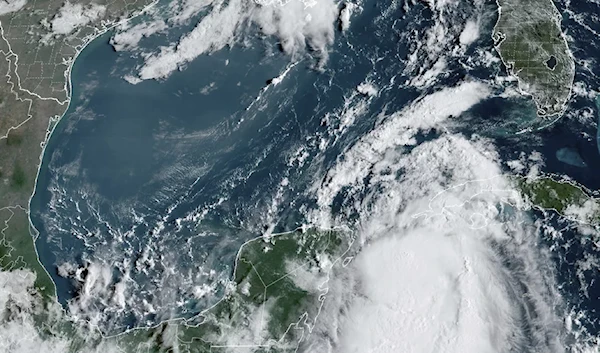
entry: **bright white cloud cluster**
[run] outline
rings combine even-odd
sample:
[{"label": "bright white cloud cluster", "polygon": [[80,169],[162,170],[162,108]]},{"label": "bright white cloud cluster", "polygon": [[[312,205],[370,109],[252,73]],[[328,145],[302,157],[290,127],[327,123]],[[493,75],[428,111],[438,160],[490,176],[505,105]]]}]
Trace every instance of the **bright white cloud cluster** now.
[{"label": "bright white cloud cluster", "polygon": [[369,82],[363,82],[357,86],[357,91],[362,94],[368,96],[375,96],[378,94],[378,90],[376,86]]},{"label": "bright white cloud cluster", "polygon": [[99,303],[105,305],[110,304],[113,310],[124,310],[130,298],[128,295],[128,282],[130,282],[129,276],[125,275],[120,280],[116,280],[113,275],[113,268],[96,262],[87,262],[85,266],[80,267],[68,262],[66,262],[58,266],[58,273],[63,277],[72,280],[78,288],[77,297],[70,300],[68,304],[70,316],[77,321],[83,327],[96,328],[102,326],[104,318],[101,311],[97,310]]},{"label": "bright white cloud cluster", "polygon": [[76,29],[84,26],[91,22],[96,20],[104,16],[106,10],[106,6],[93,3],[85,6],[79,3],[74,4],[68,1],[66,1],[57,14],[51,21],[51,29],[54,34],[60,34],[64,35],[72,33]]},{"label": "bright white cloud cluster", "polygon": [[220,1],[214,5],[213,10],[199,22],[197,26],[189,33],[183,36],[179,41],[176,46],[166,46],[161,48],[159,53],[148,55],[144,64],[139,73],[140,79],[153,79],[164,78],[184,65],[202,54],[221,49],[228,44],[232,44],[234,37],[235,31],[246,11],[243,0],[232,0],[227,3]]},{"label": "bright white cloud cluster", "polygon": [[[193,30],[181,37],[178,42],[160,48],[158,52],[151,52],[144,55],[145,62],[139,70],[139,79],[160,79],[166,77],[200,55],[216,51],[233,44],[236,36],[249,24],[258,27],[263,34],[277,37],[284,52],[293,56],[303,53],[307,47],[314,51],[322,64],[327,60],[327,47],[333,43],[336,25],[339,20],[343,28],[348,28],[351,14],[355,6],[347,3],[341,11],[338,3],[333,0],[316,0],[264,1],[238,0],[227,1],[219,0],[194,2],[194,6],[187,6],[185,1],[174,1],[169,9],[169,18],[165,20],[160,19],[121,30],[111,41],[116,50],[132,50],[137,46],[141,38],[164,30],[167,23],[179,24],[184,23],[203,10],[207,11]],[[138,82],[129,78],[130,82]]]},{"label": "bright white cloud cluster", "polygon": [[[0,352],[29,353],[37,352],[60,353],[67,352],[70,344],[67,338],[58,336],[48,337],[42,336],[38,330],[34,321],[33,313],[42,309],[39,299],[34,293],[33,286],[36,277],[32,272],[25,270],[16,270],[14,271],[0,271],[0,319]],[[53,314],[51,303],[47,309],[49,314]]]},{"label": "bright white cloud cluster", "polygon": [[344,31],[348,30],[350,26],[350,21],[352,14],[356,9],[357,7],[358,6],[353,3],[349,2],[344,4],[344,6],[340,12],[339,21],[340,19],[340,28]]},{"label": "bright white cloud cluster", "polygon": [[[477,103],[486,98],[490,95],[489,87],[479,82],[466,82],[456,87],[444,89],[425,97],[416,103],[388,117],[382,125],[365,136],[344,155],[339,158],[340,162],[329,171],[324,184],[317,184],[312,187],[317,192],[317,202],[322,207],[327,208],[341,189],[350,185],[358,189],[366,187],[363,183],[366,177],[373,169],[382,170],[386,168],[386,162],[383,157],[391,150],[398,147],[415,145],[415,134],[421,130],[444,127],[441,124],[450,117],[459,115]],[[329,223],[322,226],[329,227]]]},{"label": "bright white cloud cluster", "polygon": [[480,33],[479,32],[480,23],[475,20],[470,20],[466,22],[466,23],[464,28],[459,37],[459,42],[463,45],[469,45],[479,38]]},{"label": "bright white cloud cluster", "polygon": [[[224,3],[213,0],[172,0],[166,8],[158,6],[146,9],[144,21],[132,26],[130,22],[124,22],[117,28],[118,32],[111,38],[110,42],[116,51],[122,51],[126,50],[133,51],[137,49],[142,38],[151,36],[165,31],[172,26],[184,25],[189,23],[191,19],[198,15],[198,13],[210,7],[214,3],[218,5]],[[131,76],[127,80],[134,84],[140,82],[140,78]]]},{"label": "bright white cloud cluster", "polygon": [[478,240],[477,232],[466,229],[456,234],[450,226],[447,231],[434,227],[424,227],[411,231],[386,234],[386,238],[365,249],[358,259],[355,265],[363,282],[365,299],[359,299],[352,305],[347,319],[343,324],[339,352],[478,352],[482,353],[503,352],[510,350],[511,335],[519,323],[519,311],[514,309],[507,289],[501,279],[501,262],[489,247]]},{"label": "bright white cloud cluster", "polygon": [[117,51],[131,50],[136,48],[142,38],[150,36],[166,29],[167,25],[165,21],[159,19],[158,21],[143,22],[132,27],[128,27],[124,30],[120,31],[111,38],[110,42]]},{"label": "bright white cloud cluster", "polygon": [[[358,232],[364,247],[338,285],[331,285],[338,292],[331,301],[330,295],[308,345],[308,351],[353,352],[507,352],[528,345],[538,351],[559,352],[564,350],[561,333],[563,323],[554,305],[560,301],[546,256],[537,249],[536,230],[525,214],[513,212],[521,207],[522,201],[501,170],[496,152],[486,140],[449,133],[443,126],[452,124],[450,117],[459,115],[489,95],[486,86],[476,82],[464,82],[455,87],[447,88],[419,99],[401,111],[384,118],[382,123],[345,152],[323,180],[315,184],[313,192],[321,209],[310,216],[321,225],[340,225],[341,219],[331,219],[333,203],[341,197],[347,200],[345,211],[358,214]],[[416,135],[436,129],[438,136],[416,145]],[[512,208],[510,220],[503,210],[508,207]],[[507,265],[507,255],[514,267]]]},{"label": "bright white cloud cluster", "polygon": [[[34,288],[35,274],[28,270],[19,269],[10,271],[0,271],[0,352],[23,353],[63,353],[72,351],[74,342],[78,345],[78,352],[95,353],[112,353],[123,352],[116,340],[112,339],[101,340],[98,332],[74,326],[72,330],[66,329],[68,325],[66,316],[58,303],[53,301],[44,302]],[[46,319],[43,329],[39,321],[41,317]],[[47,316],[38,316],[43,311]]]},{"label": "bright white cloud cluster", "polygon": [[292,0],[282,4],[280,1],[257,1],[259,6],[255,7],[251,18],[261,29],[262,33],[278,37],[285,52],[292,55],[301,50],[308,44],[313,49],[317,51],[326,59],[327,55],[326,47],[333,43],[335,22],[338,16],[338,5],[332,0],[316,0],[312,1],[304,0]]},{"label": "bright white cloud cluster", "polygon": [[568,206],[564,211],[565,216],[578,221],[593,223],[596,217],[600,211],[600,206],[596,199],[589,199],[580,205],[573,204]]}]

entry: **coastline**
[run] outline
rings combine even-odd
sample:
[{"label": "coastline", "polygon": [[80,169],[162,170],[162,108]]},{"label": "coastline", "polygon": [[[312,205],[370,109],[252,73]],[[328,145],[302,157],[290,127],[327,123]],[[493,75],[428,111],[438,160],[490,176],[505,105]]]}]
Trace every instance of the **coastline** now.
[{"label": "coastline", "polygon": [[60,307],[64,314],[66,313],[63,307],[58,301],[56,284],[50,275],[47,268],[41,262],[38,249],[36,245],[36,241],[40,233],[33,223],[31,217],[31,204],[38,187],[38,181],[43,165],[43,159],[49,142],[58,125],[65,116],[71,106],[73,90],[72,77],[72,72],[77,59],[86,48],[93,42],[116,27],[124,24],[142,15],[147,11],[158,4],[159,0],[154,0],[152,3],[128,17],[113,23],[103,24],[103,28],[99,30],[95,33],[87,40],[70,60],[69,65],[65,73],[65,86],[67,93],[66,105],[63,113],[59,116],[49,117],[49,125],[45,138],[40,144],[42,147],[39,157],[39,163],[34,181],[33,189],[27,203],[27,217],[30,230],[30,234],[33,240],[33,246],[37,257],[37,261],[44,270],[54,287],[52,300]]},{"label": "coastline", "polygon": [[[93,326],[96,331],[99,332],[102,339],[117,339],[132,333],[154,330],[165,324],[175,324],[184,326],[190,328],[196,328],[206,323],[206,319],[194,324],[188,324],[188,322],[201,318],[205,318],[205,314],[216,307],[225,300],[229,298],[227,289],[222,297],[212,305],[189,318],[174,318],[163,320],[151,326],[145,327],[135,327],[113,335],[105,335],[101,333],[97,326]],[[239,248],[236,254],[232,276],[232,282],[235,278],[239,260],[246,246],[254,242],[261,241],[265,242],[275,237],[290,235],[297,233],[304,233],[310,231],[314,231],[318,233],[335,232],[339,231],[342,235],[351,232],[347,229],[320,229],[311,227],[306,225],[302,225],[290,231],[261,235],[246,241]],[[327,273],[326,279],[322,284],[328,283],[330,280],[331,271],[336,264],[341,263],[344,268],[352,261],[353,256],[348,254],[356,243],[356,237],[350,236],[344,246],[339,255],[332,261],[331,268]],[[282,341],[291,329],[307,319],[308,312],[304,312],[299,318],[298,321],[290,323],[286,329],[282,337],[278,338],[276,342]],[[322,290],[324,291],[319,302],[317,313],[312,320],[315,324],[320,315],[328,289],[327,285]],[[210,345],[217,348],[232,347],[225,345]],[[314,327],[307,324],[308,331],[309,335]],[[298,344],[302,342],[307,336],[303,335],[299,339]],[[261,347],[266,345],[257,344],[256,347]],[[271,343],[271,340],[266,341]]]},{"label": "coastline", "polygon": [[[574,74],[569,86],[569,93],[567,98],[562,104],[560,112],[549,114],[546,113],[538,97],[524,89],[523,79],[519,75],[514,73],[513,69],[509,66],[500,50],[500,46],[506,39],[506,34],[502,36],[498,35],[497,28],[501,21],[502,17],[502,9],[501,0],[495,0],[497,7],[498,18],[492,30],[491,37],[494,43],[494,48],[496,51],[505,68],[506,73],[517,80],[517,88],[520,94],[531,98],[534,102],[537,109],[537,116],[541,118],[557,117],[549,123],[535,130],[540,130],[553,124],[563,116],[567,108],[573,90]],[[567,50],[569,57],[574,60],[574,56],[570,48],[562,27],[562,21],[560,17],[556,17],[556,25],[560,32],[562,40]],[[553,0],[547,0],[555,11],[555,12],[559,13]],[[544,113],[540,114],[543,110]]]},{"label": "coastline", "polygon": [[[28,207],[31,207],[33,197],[38,190],[38,182],[44,166],[44,157],[51,138],[57,132],[56,129],[63,120],[69,111],[75,92],[75,88],[73,85],[73,76],[74,70],[77,60],[92,43],[118,26],[134,19],[143,14],[149,8],[158,4],[157,0],[150,5],[133,16],[124,20],[114,23],[95,34],[91,39],[84,44],[71,61],[68,70],[68,79],[66,84],[68,89],[68,100],[64,111],[61,116],[56,116],[50,120],[50,122],[39,158],[39,167],[36,174],[34,188],[32,193],[29,198]],[[130,328],[115,334],[103,334],[97,326],[84,319],[80,322],[85,324],[103,339],[108,339],[121,337],[137,331],[149,331],[168,323],[175,323],[189,327],[197,326],[203,323],[189,323],[203,317],[207,311],[212,309],[226,298],[227,292],[213,304],[188,318],[178,317],[162,320],[151,326],[142,326]],[[317,229],[306,226],[302,226],[291,230],[278,233],[272,233],[267,236],[263,235],[252,238],[240,245],[236,252],[233,267],[234,274],[236,272],[238,259],[248,244],[269,238],[295,233],[300,231],[313,230],[319,232],[323,232],[338,231],[346,233],[350,230],[344,229]],[[68,315],[67,309],[58,301],[56,283],[51,277],[54,288],[54,297],[51,299],[58,305],[66,320],[75,323]],[[29,226],[34,230],[32,235],[36,240],[40,233],[33,223],[31,213],[29,210],[28,215]],[[347,249],[343,249],[342,254],[338,260],[351,249],[353,242],[349,242]],[[41,264],[38,247],[34,245],[38,261]],[[50,277],[48,269],[42,265],[46,274]]]}]

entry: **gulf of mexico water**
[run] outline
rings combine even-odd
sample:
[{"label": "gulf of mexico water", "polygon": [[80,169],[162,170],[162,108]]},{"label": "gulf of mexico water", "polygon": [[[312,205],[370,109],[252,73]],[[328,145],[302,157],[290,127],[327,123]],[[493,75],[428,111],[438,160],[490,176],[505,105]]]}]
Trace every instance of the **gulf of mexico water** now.
[{"label": "gulf of mexico water", "polygon": [[[69,109],[54,131],[47,147],[35,197],[32,201],[32,220],[41,235],[37,242],[42,262],[49,268],[57,284],[59,301],[65,305],[70,301],[79,302],[83,318],[93,320],[84,312],[97,311],[89,306],[106,307],[99,310],[113,326],[106,327],[107,331],[118,331],[124,328],[197,312],[214,302],[230,274],[236,252],[243,242],[261,233],[262,219],[248,225],[240,224],[241,217],[226,211],[237,208],[246,213],[254,209],[232,194],[232,189],[263,185],[262,193],[271,193],[270,184],[276,182],[276,175],[265,176],[260,167],[278,139],[285,140],[292,128],[267,113],[264,102],[256,101],[254,109],[246,109],[257,99],[267,80],[277,76],[289,62],[282,56],[264,57],[264,48],[237,48],[201,58],[163,82],[147,81],[133,86],[114,73],[116,63],[124,65],[131,60],[114,52],[108,41],[108,35],[94,41],[79,58],[73,70],[73,100]],[[137,292],[123,302],[116,297],[114,287],[118,282],[128,287],[125,293]],[[73,277],[79,277],[93,287],[86,300]],[[58,267],[67,272],[79,267],[80,274],[59,275]]]},{"label": "gulf of mexico water", "polygon": [[[46,148],[36,191],[31,203],[32,221],[40,233],[36,243],[41,259],[57,285],[58,299],[76,316],[99,325],[105,332],[114,333],[136,326],[150,325],[174,317],[191,317],[219,299],[232,271],[235,256],[242,243],[265,232],[290,230],[303,224],[302,209],[311,203],[304,193],[319,169],[333,162],[339,151],[369,129],[378,117],[374,113],[364,121],[346,122],[343,113],[368,100],[378,100],[370,109],[376,112],[384,106],[396,110],[416,95],[415,91],[388,92],[375,99],[358,93],[355,88],[369,76],[388,84],[401,65],[393,54],[405,50],[404,43],[389,44],[389,33],[382,32],[374,43],[368,23],[374,9],[363,12],[364,26],[338,41],[323,72],[312,68],[315,62],[310,56],[294,60],[277,50],[277,43],[254,36],[250,41],[197,59],[164,81],[144,81],[134,86],[122,79],[122,75],[140,62],[126,53],[116,53],[109,44],[110,33],[93,41],[78,58],[72,71],[73,98],[69,108],[54,130]],[[278,85],[270,81],[289,69],[284,79]],[[156,48],[160,39],[149,39],[144,45]],[[371,51],[371,45],[379,45],[381,51]]]},{"label": "gulf of mexico water", "polygon": [[[72,314],[98,324],[104,332],[114,333],[136,326],[147,326],[172,317],[191,317],[219,299],[230,276],[236,253],[244,241],[268,232],[289,230],[304,224],[306,211],[315,205],[308,188],[334,164],[339,155],[377,125],[385,113],[398,111],[416,98],[466,78],[491,79],[502,70],[500,66],[467,68],[454,61],[448,63],[447,73],[423,92],[406,84],[414,72],[405,70],[406,56],[414,44],[407,33],[422,31],[432,24],[431,12],[421,3],[407,11],[376,2],[354,18],[350,33],[338,33],[324,71],[311,69],[314,62],[309,56],[294,60],[277,50],[277,43],[252,34],[241,44],[198,58],[163,81],[145,81],[133,86],[121,78],[140,64],[139,58],[115,52],[108,42],[110,33],[93,41],[78,58],[72,73],[73,101],[48,142],[31,208],[32,222],[41,233],[36,242],[42,262],[57,284],[59,302],[69,307]],[[496,97],[475,106],[454,129],[467,135],[478,134],[494,139],[503,160],[515,159],[521,154],[541,150],[547,161],[544,171],[571,175],[589,188],[598,187],[598,178],[590,171],[599,166],[595,142],[581,142],[576,139],[582,128],[568,119],[541,131],[531,101]],[[555,157],[562,148],[575,149],[587,167],[577,169]],[[333,213],[351,224],[355,221],[342,192],[334,201]],[[358,93],[356,86],[369,81],[379,88],[374,97]],[[145,39],[142,46],[156,47],[178,35],[172,32],[166,37]],[[419,136],[420,142],[437,137],[441,132],[434,131]],[[491,50],[491,38],[483,38],[476,44]],[[584,109],[588,102],[573,101],[573,110]],[[290,69],[277,86],[270,80]],[[566,267],[565,254],[559,254],[556,261]],[[565,282],[574,275],[564,268]],[[588,126],[583,128],[588,134],[596,131]],[[566,235],[575,240],[576,229]],[[516,133],[532,127],[532,133]]]}]

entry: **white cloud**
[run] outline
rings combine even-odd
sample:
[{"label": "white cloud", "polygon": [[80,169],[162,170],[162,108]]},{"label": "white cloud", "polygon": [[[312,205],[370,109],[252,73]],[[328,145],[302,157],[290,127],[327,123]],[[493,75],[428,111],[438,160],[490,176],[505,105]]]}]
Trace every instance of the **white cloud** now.
[{"label": "white cloud", "polygon": [[53,33],[58,34],[66,35],[83,26],[104,16],[106,10],[106,6],[93,3],[85,6],[79,3],[73,4],[67,0],[60,9],[57,15],[51,20],[51,28]]},{"label": "white cloud", "polygon": [[4,1],[0,1],[0,16],[10,13],[18,11],[23,8],[26,4],[28,0],[2,0]]},{"label": "white cloud", "polygon": [[544,167],[544,161],[542,155],[538,152],[535,151],[528,155],[524,152],[520,152],[518,159],[510,160],[506,161],[506,165],[515,173],[521,175],[526,174],[530,178],[536,178],[540,174],[540,170]]},{"label": "white cloud", "polygon": [[[262,1],[234,0],[227,2],[220,0],[215,0],[209,3],[202,2],[197,10],[211,7],[210,11],[204,16],[192,31],[182,36],[178,42],[168,46],[161,47],[159,52],[145,54],[145,62],[139,71],[139,78],[144,79],[160,79],[166,77],[200,55],[216,51],[233,44],[238,30],[246,23],[256,24],[264,34],[278,37],[284,52],[293,56],[304,52],[307,45],[316,53],[322,65],[327,59],[327,47],[334,41],[335,25],[339,15],[338,4],[332,0],[291,0],[286,2],[276,1]],[[118,34],[115,43],[122,43],[119,49],[132,49],[136,44],[136,40],[146,28],[133,28]],[[182,15],[186,8],[175,4],[172,8],[181,16],[176,22],[187,20],[196,10]],[[348,12],[344,16],[349,17]]]},{"label": "white cloud", "polygon": [[232,44],[235,31],[241,20],[244,15],[245,6],[243,4],[242,0],[233,0],[228,2],[225,7],[222,1],[215,5],[211,13],[205,16],[191,32],[182,37],[176,46],[165,47],[161,47],[160,52],[153,55],[149,55],[139,73],[140,79],[150,79],[165,78],[171,73],[190,61],[203,54],[221,49],[228,44]]},{"label": "white cloud", "polygon": [[159,19],[157,20],[148,22],[144,22],[120,31],[111,38],[110,42],[116,51],[131,50],[137,47],[141,39],[165,30],[167,26],[163,20]]},{"label": "white cloud", "polygon": [[[90,331],[85,328],[74,326],[70,328],[65,313],[56,301],[43,301],[34,288],[35,274],[28,270],[21,269],[10,271],[0,271],[0,319],[0,352],[23,353],[63,353],[73,351],[73,343],[79,347],[77,352],[94,353],[121,353],[125,351],[117,345],[117,339],[102,339],[97,331]],[[40,319],[46,320],[40,323]],[[39,315],[43,311],[44,315]]]},{"label": "white cloud", "polygon": [[143,81],[139,77],[131,75],[125,75],[123,78],[124,80],[133,85],[137,84]]},{"label": "white cloud", "polygon": [[578,221],[583,222],[594,222],[597,218],[598,214],[600,214],[600,204],[598,204],[597,200],[590,198],[580,205],[573,204],[568,206],[564,211],[565,216]]},{"label": "white cloud", "polygon": [[[42,309],[39,297],[34,294],[33,287],[35,275],[27,270],[17,270],[15,271],[0,271],[0,318],[0,352],[27,353],[41,352],[56,353],[67,352],[70,344],[68,338],[59,336],[42,336],[38,330],[35,323],[33,313]],[[50,303],[47,309],[51,320],[53,313],[61,313],[51,308],[57,303]]]},{"label": "white cloud", "polygon": [[350,2],[346,2],[344,6],[340,12],[340,26],[343,31],[347,31],[350,26],[350,19],[353,12],[356,8],[358,6]]},{"label": "white cloud", "polygon": [[78,287],[77,297],[69,301],[69,313],[74,320],[84,320],[78,323],[83,324],[87,323],[93,327],[104,326],[104,318],[101,311],[96,309],[99,306],[105,306],[111,302],[119,309],[123,309],[126,304],[127,276],[118,282],[115,282],[113,275],[113,268],[96,262],[92,262],[83,267],[77,269],[75,273],[71,275],[74,280],[78,281]]},{"label": "white cloud", "polygon": [[[562,301],[553,276],[551,259],[539,248],[537,228],[520,209],[526,206],[501,170],[499,157],[491,143],[484,139],[453,134],[450,116],[456,117],[489,95],[489,89],[479,82],[464,82],[455,87],[447,88],[419,99],[401,111],[382,118],[382,122],[353,146],[344,151],[337,161],[313,187],[311,192],[320,207],[308,216],[319,226],[348,226],[357,230],[363,248],[344,275],[337,278],[316,327],[307,343],[308,351],[353,352],[504,352],[528,346],[534,351],[563,352],[565,333],[559,305]],[[435,129],[439,133],[417,144],[416,135]],[[355,223],[347,225],[348,216],[354,216]],[[341,218],[331,216],[342,213]]]},{"label": "white cloud", "polygon": [[[469,45],[479,37],[479,29],[482,24],[485,10],[482,1],[473,0],[465,7],[464,2],[452,0],[423,0],[431,9],[432,25],[420,30],[404,34],[413,45],[409,46],[410,51],[406,60],[405,76],[411,77],[405,84],[422,89],[432,86],[438,81],[438,77],[446,71],[446,64],[451,62],[451,58],[461,58],[469,62],[475,62],[487,59],[481,55],[465,57],[465,51]],[[465,22],[465,15],[469,18]]]},{"label": "white cloud", "polygon": [[182,24],[187,22],[201,11],[205,9],[215,1],[213,0],[176,0],[169,4],[169,12],[168,21],[171,23]]},{"label": "white cloud", "polygon": [[324,264],[324,268],[314,267],[298,261],[287,261],[285,264],[285,269],[289,277],[297,287],[310,293],[317,293],[321,291],[323,286],[327,284],[328,278],[333,266],[333,261],[322,261],[321,264]]},{"label": "white cloud", "polygon": [[595,99],[598,95],[597,91],[589,87],[588,86],[585,82],[581,81],[576,81],[573,85],[572,91],[574,95],[586,98],[591,100]]},{"label": "white cloud", "polygon": [[320,0],[316,1],[302,0],[292,0],[282,4],[277,0],[259,2],[260,6],[256,7],[251,18],[260,27],[262,32],[268,35],[274,35],[278,37],[285,52],[292,55],[299,51],[303,50],[306,44],[319,53],[326,61],[327,55],[327,46],[333,43],[334,35],[334,25],[338,15],[337,4],[332,0]]},{"label": "white cloud", "polygon": [[[315,332],[313,351],[323,351],[329,347],[332,352],[502,352],[517,350],[525,344],[534,346],[536,351],[561,352],[564,348],[561,339],[562,322],[555,305],[559,300],[548,259],[538,248],[535,229],[523,213],[501,212],[507,201],[519,208],[521,200],[502,174],[493,147],[483,140],[470,139],[457,135],[445,134],[403,153],[390,146],[387,152],[371,162],[371,181],[364,196],[356,201],[356,210],[359,214],[359,234],[365,247],[354,261],[347,273],[353,280],[345,280],[337,296],[347,299],[329,303],[321,317],[327,317]],[[351,195],[358,187],[349,182],[344,192]],[[362,157],[346,154],[347,159]]]},{"label": "white cloud", "polygon": [[465,26],[459,37],[459,40],[462,45],[469,45],[479,38],[480,33],[479,32],[479,28],[480,26],[479,21],[469,20],[465,25]]},{"label": "white cloud", "polygon": [[[485,98],[490,94],[489,87],[479,82],[464,82],[457,86],[439,91],[425,97],[402,110],[386,118],[385,122],[366,135],[340,158],[338,164],[329,171],[324,183],[315,184],[312,189],[317,191],[317,202],[322,207],[328,208],[334,198],[343,187],[351,185],[361,189],[365,177],[371,172],[372,168],[385,169],[385,165],[379,163],[385,154],[397,147],[415,145],[414,135],[419,131],[434,128],[440,128],[442,122],[452,116],[457,116]],[[324,223],[324,228],[330,225]]]},{"label": "white cloud", "polygon": [[366,248],[356,260],[355,266],[363,283],[365,297],[352,305],[347,318],[342,325],[341,340],[338,351],[347,353],[362,352],[472,352],[485,353],[509,351],[514,328],[519,325],[519,311],[513,307],[508,290],[503,283],[501,261],[490,248],[478,240],[477,232],[462,228],[458,234],[453,226],[440,229],[435,226],[416,229],[408,232],[384,234],[388,237]]},{"label": "white cloud", "polygon": [[419,88],[429,87],[437,81],[438,77],[447,71],[447,63],[445,57],[440,57],[433,65],[432,67],[418,75],[409,81],[409,85]]},{"label": "white cloud", "polygon": [[368,96],[377,96],[378,92],[377,86],[376,88],[373,83],[365,81],[357,86],[357,91],[362,94]]}]

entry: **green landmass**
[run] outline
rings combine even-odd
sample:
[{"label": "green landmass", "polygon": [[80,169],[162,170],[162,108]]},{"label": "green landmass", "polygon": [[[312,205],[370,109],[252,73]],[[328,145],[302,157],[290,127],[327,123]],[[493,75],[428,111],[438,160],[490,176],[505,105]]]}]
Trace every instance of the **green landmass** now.
[{"label": "green landmass", "polygon": [[[46,351],[44,346],[68,340],[72,352],[90,351],[75,348],[98,339],[98,335],[76,334],[81,330],[67,320],[56,300],[55,286],[49,275],[39,261],[34,243],[35,230],[31,228],[29,217],[29,200],[33,192],[43,148],[58,118],[65,113],[71,94],[68,79],[73,61],[80,51],[93,39],[116,23],[134,15],[150,4],[152,0],[97,0],[75,0],[71,1],[43,0],[32,1],[6,0],[0,4],[0,96],[0,205],[0,274],[8,278],[13,275],[14,283],[5,283],[3,289],[7,290],[8,300],[0,310],[0,336],[5,340],[13,339],[13,344],[36,338],[40,344],[39,351]],[[66,6],[85,16],[77,18],[80,23],[67,31],[54,28],[52,23]],[[19,293],[20,298],[11,298],[10,289],[24,278],[30,278],[32,282],[26,293]],[[24,337],[4,337],[2,330],[16,327],[22,328]],[[0,350],[19,351],[17,347],[0,341]],[[21,307],[18,300],[26,300],[27,305]],[[36,332],[28,331],[30,321]],[[103,9],[99,12],[89,11],[95,9]]]},{"label": "green landmass", "polygon": [[[90,41],[119,21],[131,17],[150,4],[152,0],[86,0],[70,1],[42,0],[30,1],[6,0],[4,6],[22,3],[22,8],[0,15],[0,69],[4,74],[0,80],[0,109],[3,115],[0,119],[0,275],[13,275],[20,280],[23,275],[31,280],[31,287],[27,287],[25,302],[20,304],[18,298],[9,298],[0,309],[0,338],[4,327],[22,327],[25,340],[39,343],[39,351],[56,351],[45,346],[62,347],[61,352],[216,352],[228,350],[227,344],[243,342],[256,352],[290,352],[295,351],[311,320],[315,320],[327,289],[319,286],[326,283],[331,266],[340,264],[339,258],[349,246],[348,238],[337,232],[310,230],[303,232],[298,231],[250,241],[240,250],[231,282],[222,300],[199,317],[189,320],[176,319],[153,328],[133,330],[114,337],[104,338],[97,329],[71,322],[57,301],[55,285],[39,261],[34,242],[34,233],[29,220],[29,200],[32,195],[43,149],[57,120],[67,108],[71,93],[68,80],[72,64],[78,54]],[[85,23],[65,33],[57,33],[52,23],[66,6],[73,6],[82,11],[103,8]],[[21,337],[13,337],[12,345],[6,346],[0,341],[0,346],[18,352]]]},{"label": "green landmass", "polygon": [[38,292],[46,299],[53,299],[55,296],[55,289],[54,284],[45,270],[38,260],[38,258],[33,239],[30,234],[28,215],[25,209],[17,208],[7,208],[0,210],[0,267],[5,271],[10,271],[15,269],[24,268],[31,270],[36,275],[35,285]]},{"label": "green landmass", "polygon": [[[68,321],[61,310],[39,310],[59,305],[55,302],[44,302],[40,293],[35,293],[36,300],[31,313],[38,334],[45,340],[59,339],[68,342],[68,352],[117,351],[125,353],[150,352],[181,352],[186,353],[223,352],[231,350],[231,345],[244,345],[249,352],[294,352],[302,338],[306,336],[310,323],[316,320],[322,303],[328,291],[327,284],[331,271],[342,265],[345,255],[352,243],[345,234],[332,231],[307,230],[291,232],[253,240],[243,245],[238,254],[232,280],[222,300],[199,316],[188,320],[178,319],[160,324],[156,327],[132,330],[113,337],[103,338],[97,330],[86,328]],[[22,244],[19,248],[35,250],[32,244]],[[33,289],[43,287],[46,283],[37,283]],[[21,256],[35,258],[33,252]],[[6,320],[0,317],[0,325]],[[47,297],[54,293],[45,293]]]},{"label": "green landmass", "polygon": [[[305,334],[311,320],[316,320],[327,289],[319,286],[326,283],[331,266],[340,266],[339,258],[349,246],[348,238],[337,232],[310,230],[303,232],[298,231],[254,240],[244,245],[238,255],[235,272],[223,299],[200,316],[190,320],[177,319],[152,328],[133,330],[114,337],[104,338],[98,330],[71,321],[58,303],[54,284],[38,258],[34,242],[34,233],[29,220],[29,200],[32,195],[43,149],[57,120],[67,108],[71,93],[68,79],[74,59],[89,42],[119,21],[131,17],[150,4],[152,0],[86,0],[70,1],[42,0],[30,1],[6,0],[4,6],[22,3],[22,8],[0,15],[0,69],[4,74],[0,80],[0,162],[0,275],[14,275],[14,285],[24,276],[32,281],[22,298],[9,298],[0,309],[0,338],[4,327],[21,327],[26,341],[37,342],[40,351],[81,352],[213,352],[226,351],[229,344],[243,342],[254,352],[291,352],[296,350],[299,341]],[[82,25],[73,28],[67,33],[57,33],[52,24],[65,6],[75,6],[84,12],[101,6],[103,10]],[[9,337],[13,341],[6,346],[0,341],[0,346],[17,352],[20,348],[22,337]]]},{"label": "green landmass", "polygon": [[[41,159],[42,150],[58,117],[64,113],[70,99],[70,89],[68,80],[72,63],[80,51],[93,39],[116,23],[134,15],[150,4],[153,0],[97,0],[61,1],[53,0],[40,0],[32,1],[6,0],[0,6],[0,70],[2,74],[0,81],[0,143],[0,220],[2,228],[2,237],[0,243],[0,270],[13,271],[23,267],[35,273],[37,290],[47,296],[54,296],[54,287],[48,275],[38,261],[33,244],[33,239],[28,217],[29,204]],[[71,12],[80,13],[79,25],[75,25],[67,31],[56,27],[53,23],[67,6]]]},{"label": "green landmass", "polygon": [[518,78],[520,90],[532,96],[537,106],[539,116],[549,116],[562,114],[570,95],[575,73],[574,59],[570,51],[561,29],[561,15],[552,0],[497,0],[499,8],[499,18],[492,35],[497,49],[509,73]]},{"label": "green landmass", "polygon": [[298,231],[275,236],[266,241],[261,238],[246,243],[240,251],[236,264],[232,287],[218,304],[202,314],[202,322],[196,325],[167,323],[156,329],[136,331],[120,341],[126,347],[138,349],[152,341],[155,349],[165,348],[165,343],[174,341],[163,336],[167,333],[176,337],[177,349],[182,352],[215,352],[224,351],[227,346],[233,343],[248,346],[255,346],[252,351],[257,352],[294,352],[307,327],[303,324],[304,320],[315,320],[323,295],[327,292],[326,288],[320,288],[327,280],[332,267],[341,265],[341,258],[350,245],[347,238],[338,232],[309,230],[303,233]]},{"label": "green landmass", "polygon": [[600,224],[600,199],[594,197],[591,193],[581,186],[570,180],[558,180],[554,177],[550,176],[531,178],[517,176],[513,178],[518,188],[524,197],[535,207],[546,210],[553,210],[562,216],[568,217],[578,221],[594,224]]}]

